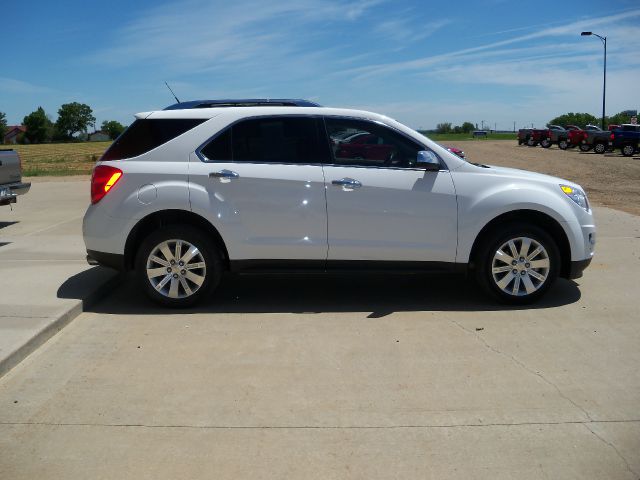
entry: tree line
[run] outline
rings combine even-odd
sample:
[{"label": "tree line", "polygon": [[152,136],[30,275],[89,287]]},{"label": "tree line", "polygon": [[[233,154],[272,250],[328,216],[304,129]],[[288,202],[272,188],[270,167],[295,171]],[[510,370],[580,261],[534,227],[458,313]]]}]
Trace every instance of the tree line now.
[{"label": "tree line", "polygon": [[[89,127],[95,128],[96,119],[90,106],[82,103],[73,102],[61,105],[59,109],[57,119],[54,123],[41,106],[24,117],[22,125],[27,129],[17,137],[18,143],[40,143],[77,141],[77,134],[88,132]],[[102,123],[101,130],[107,134],[112,140],[122,133],[126,127],[115,120],[107,120]],[[8,130],[5,112],[0,112],[0,144],[4,138]]]},{"label": "tree line", "polygon": [[[563,126],[568,125],[574,125],[583,128],[587,125],[600,125],[601,117],[596,117],[588,113],[579,113],[569,112],[554,118],[548,122],[547,126],[550,125],[559,125]],[[629,113],[627,111],[623,111],[611,116],[605,116],[605,125],[617,125],[628,124],[631,120]]]}]

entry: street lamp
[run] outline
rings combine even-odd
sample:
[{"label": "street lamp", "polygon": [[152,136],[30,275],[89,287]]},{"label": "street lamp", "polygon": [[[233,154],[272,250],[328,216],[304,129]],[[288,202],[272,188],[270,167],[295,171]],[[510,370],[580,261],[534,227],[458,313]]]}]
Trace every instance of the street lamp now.
[{"label": "street lamp", "polygon": [[592,32],[583,31],[580,36],[595,36],[599,38],[602,42],[604,47],[604,64],[603,87],[602,114],[602,118],[601,127],[604,131],[605,127],[605,110],[606,88],[606,64],[607,42],[607,38],[599,35]]}]

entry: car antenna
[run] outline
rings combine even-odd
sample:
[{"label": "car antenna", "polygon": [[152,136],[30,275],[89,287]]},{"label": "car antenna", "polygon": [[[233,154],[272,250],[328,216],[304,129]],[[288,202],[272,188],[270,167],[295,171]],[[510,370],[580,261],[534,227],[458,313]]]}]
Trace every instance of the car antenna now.
[{"label": "car antenna", "polygon": [[180,101],[171,88],[166,81],[164,82],[167,87],[170,91],[171,93],[174,97],[177,103],[179,104],[181,103]]}]

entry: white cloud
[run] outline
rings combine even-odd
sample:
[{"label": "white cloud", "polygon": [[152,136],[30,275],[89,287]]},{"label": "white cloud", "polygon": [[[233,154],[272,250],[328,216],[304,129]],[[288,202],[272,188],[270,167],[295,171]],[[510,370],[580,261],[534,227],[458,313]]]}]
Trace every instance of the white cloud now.
[{"label": "white cloud", "polygon": [[16,79],[4,77],[0,77],[0,92],[16,94],[33,94],[38,93],[51,92],[53,89]]}]

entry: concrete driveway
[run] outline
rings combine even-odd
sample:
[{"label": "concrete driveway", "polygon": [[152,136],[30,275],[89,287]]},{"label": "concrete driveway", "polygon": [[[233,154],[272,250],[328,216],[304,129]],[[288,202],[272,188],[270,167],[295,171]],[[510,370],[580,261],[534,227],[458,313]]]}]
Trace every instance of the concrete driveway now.
[{"label": "concrete driveway", "polygon": [[[320,479],[335,478],[638,479],[640,475],[640,286],[640,218],[607,209],[597,209],[599,253],[583,279],[574,282],[560,280],[544,301],[532,308],[505,309],[488,302],[472,285],[456,277],[408,276],[309,276],[228,278],[211,302],[188,312],[154,308],[129,282],[77,319],[0,380],[0,479],[104,478],[289,478]],[[71,281],[82,285],[84,271]]]}]

